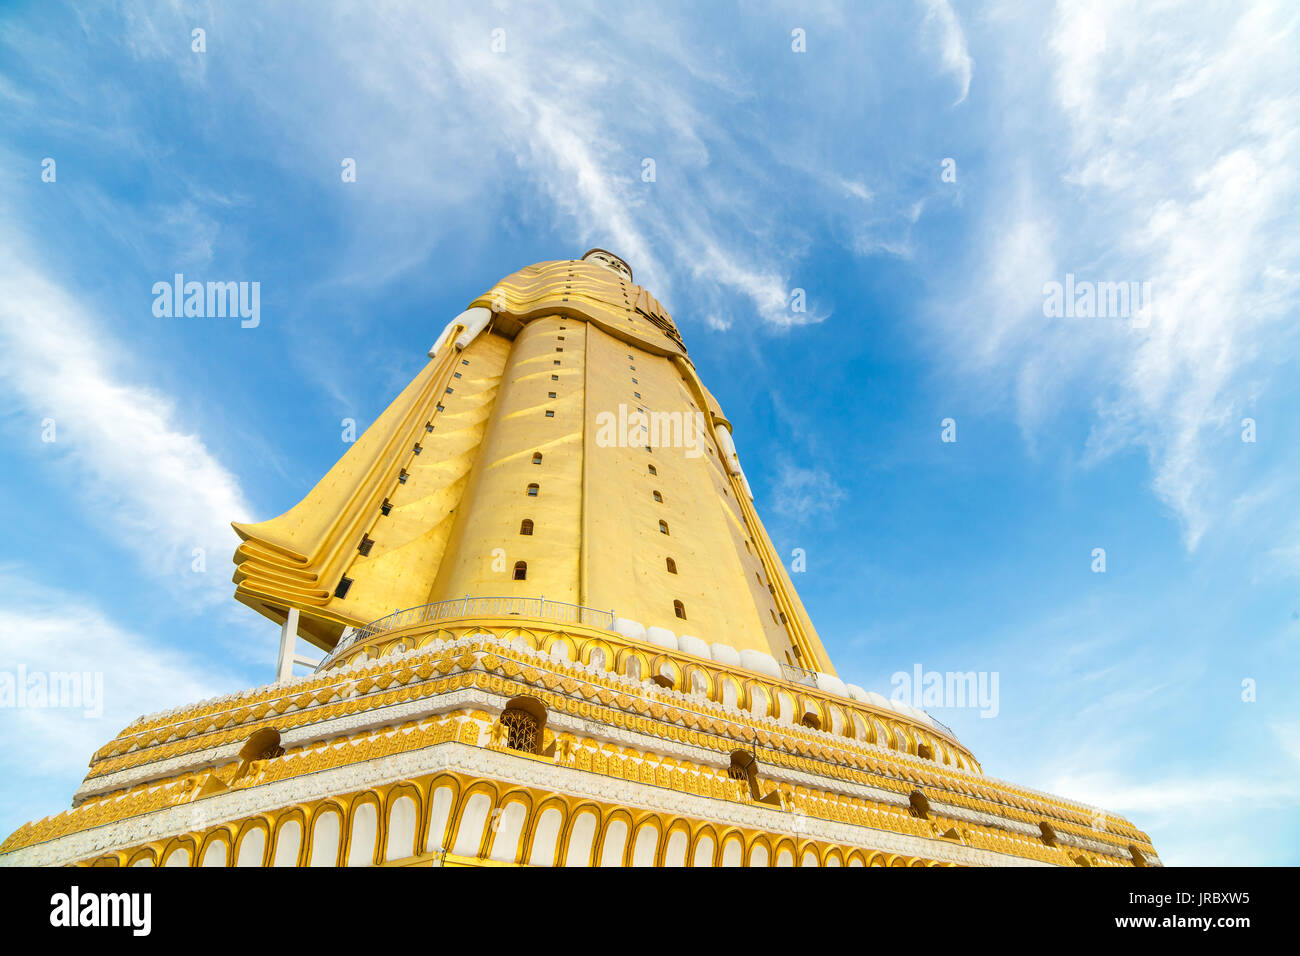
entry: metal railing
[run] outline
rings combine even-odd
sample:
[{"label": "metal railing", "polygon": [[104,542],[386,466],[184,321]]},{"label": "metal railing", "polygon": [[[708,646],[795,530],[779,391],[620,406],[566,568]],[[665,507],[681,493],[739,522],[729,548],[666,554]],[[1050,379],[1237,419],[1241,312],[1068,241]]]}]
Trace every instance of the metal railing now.
[{"label": "metal railing", "polygon": [[[521,616],[612,631],[616,612],[539,598],[511,597],[467,597],[417,606],[395,612],[359,628],[346,630],[339,642],[317,666],[318,671],[351,647],[380,633],[447,620],[468,617]],[[788,681],[818,689],[817,672],[780,662],[781,675]],[[927,714],[934,725],[954,740],[958,737],[946,724]]]},{"label": "metal railing", "polygon": [[816,688],[818,687],[816,672],[808,670],[792,665],[781,663],[780,666],[784,678],[789,681],[802,684]]},{"label": "metal railing", "polygon": [[[812,687],[821,690],[816,672],[785,663],[779,664],[783,677],[788,681]],[[958,739],[954,731],[945,724],[926,712],[926,715],[937,729],[945,733],[954,740]]]},{"label": "metal railing", "polygon": [[935,726],[946,733],[950,737],[954,740],[958,739],[956,734],[949,726],[935,718],[927,710],[926,715]]},{"label": "metal railing", "polygon": [[444,620],[468,617],[518,616],[611,630],[615,616],[614,610],[603,610],[540,598],[508,597],[467,597],[433,603],[400,610],[361,627],[349,629],[317,668],[323,667],[347,649],[378,634],[413,626],[419,626]]}]

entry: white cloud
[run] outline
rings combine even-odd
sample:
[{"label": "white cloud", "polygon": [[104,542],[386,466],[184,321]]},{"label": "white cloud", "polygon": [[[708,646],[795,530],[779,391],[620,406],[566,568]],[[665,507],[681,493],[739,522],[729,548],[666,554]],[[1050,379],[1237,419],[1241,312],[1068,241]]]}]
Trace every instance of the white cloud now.
[{"label": "white cloud", "polygon": [[[1051,45],[1063,55],[1057,70],[1058,102],[1070,120],[1074,161],[1071,177],[1116,216],[1119,255],[1106,279],[1151,281],[1155,319],[1130,348],[1115,352],[1115,396],[1103,403],[1095,442],[1113,448],[1123,438],[1146,446],[1152,459],[1155,491],[1182,517],[1187,545],[1194,549],[1223,504],[1207,439],[1239,415],[1246,381],[1259,372],[1258,359],[1293,333],[1278,324],[1297,304],[1293,276],[1300,258],[1292,222],[1300,194],[1293,158],[1300,143],[1300,97],[1295,92],[1300,70],[1282,51],[1296,26],[1273,4],[1260,3],[1226,23],[1199,21],[1180,27],[1144,8],[1115,4],[1105,10],[1062,4]],[[1184,51],[1176,55],[1152,56],[1151,36],[1161,41],[1155,48]]]},{"label": "white cloud", "polygon": [[[1150,458],[1153,489],[1181,520],[1185,545],[1193,550],[1240,493],[1227,461],[1213,450],[1268,380],[1275,355],[1289,354],[1295,345],[1300,242],[1292,226],[1300,195],[1294,157],[1300,145],[1300,61],[1286,53],[1297,27],[1287,8],[1263,1],[1248,8],[1199,9],[1181,17],[1118,0],[1101,4],[1059,3],[1046,45],[1051,52],[1048,105],[1059,114],[1042,118],[1030,141],[1008,139],[1004,161],[1022,163],[1003,196],[990,204],[984,231],[994,240],[982,282],[944,325],[955,356],[971,370],[1010,382],[1022,427],[1030,432],[1072,403],[1093,419],[1085,465],[1130,447],[1144,448]],[[1117,320],[1048,321],[1041,312],[1043,282],[1064,280],[1066,271],[1094,281],[1149,282],[1155,317],[1145,329]],[[1027,73],[1029,65],[1011,62],[1007,69]]]},{"label": "white cloud", "polygon": [[883,254],[906,260],[910,260],[915,254],[914,244],[909,240],[888,239],[867,234],[863,234],[855,238],[853,245],[854,252],[859,255],[866,256]]},{"label": "white cloud", "polygon": [[947,0],[924,0],[927,9],[926,22],[935,26],[939,34],[941,60],[945,69],[957,79],[960,91],[957,99],[953,105],[958,105],[968,97],[973,72],[974,62],[968,50],[964,33],[959,20]]},{"label": "white cloud", "polygon": [[871,190],[861,182],[854,181],[839,177],[838,182],[840,186],[847,194],[864,201],[870,201],[874,198]]},{"label": "white cloud", "polygon": [[[788,306],[802,244],[782,218],[772,171],[784,161],[774,153],[789,148],[790,137],[757,143],[751,130],[726,118],[753,96],[746,64],[721,61],[708,31],[665,21],[661,11],[609,10],[592,3],[581,16],[585,41],[564,58],[553,53],[574,46],[573,21],[527,5],[457,13],[410,3],[383,17],[323,16],[285,28],[311,34],[310,46],[347,87],[347,96],[333,96],[310,69],[268,76],[258,38],[221,52],[232,61],[257,60],[257,68],[232,65],[229,74],[249,84],[203,95],[233,97],[242,113],[275,118],[273,161],[301,174],[303,156],[358,155],[359,173],[369,199],[350,214],[374,218],[373,227],[351,230],[366,240],[365,256],[344,254],[331,281],[390,283],[394,272],[422,267],[429,260],[428,232],[408,225],[453,210],[458,217],[477,204],[492,211],[505,193],[523,184],[527,196],[545,196],[546,206],[525,198],[519,218],[552,222],[573,233],[575,249],[557,250],[557,255],[578,255],[590,244],[609,247],[631,263],[638,279],[672,310],[676,289],[689,281],[693,315],[713,316],[720,327],[731,323],[729,300],[746,300],[748,316],[780,328],[825,320],[828,310],[793,313]],[[131,3],[129,21],[147,41],[136,43],[136,56],[169,59],[183,81],[196,82],[188,45],[157,42],[189,30],[183,14]],[[839,187],[861,200],[871,195],[860,182],[838,179]],[[657,162],[657,181],[642,181],[642,160]],[[491,31],[504,28],[505,50],[493,53]],[[357,261],[393,263],[391,269],[358,269]],[[221,28],[209,30],[209,50],[220,40]],[[280,32],[264,20],[266,38]]]},{"label": "white cloud", "polygon": [[225,693],[240,685],[239,677],[214,673],[210,665],[153,643],[112,623],[99,609],[74,593],[43,587],[11,569],[0,567],[0,591],[11,597],[0,609],[0,656],[10,674],[21,663],[28,673],[85,672],[103,675],[102,714],[87,714],[84,707],[30,709],[0,707],[0,715],[23,724],[22,735],[6,733],[6,754],[13,754],[8,744],[20,745],[24,758],[40,768],[84,767],[91,754],[131,721],[140,716]]},{"label": "white cloud", "polygon": [[[588,48],[589,61],[557,70],[550,59],[547,37],[556,25],[547,20],[518,24],[513,31],[530,39],[508,56],[492,53],[485,44],[458,43],[449,48],[464,90],[486,114],[487,125],[501,130],[520,167],[543,185],[554,203],[577,227],[584,241],[611,248],[632,263],[638,281],[662,300],[671,300],[676,279],[687,273],[697,289],[711,284],[749,299],[756,316],[775,327],[787,327],[822,321],[827,315],[815,309],[797,314],[789,309],[791,289],[799,284],[783,270],[772,249],[742,241],[744,234],[729,227],[736,212],[765,219],[761,181],[743,183],[727,197],[733,209],[722,209],[690,181],[708,166],[711,149],[734,156],[741,151],[702,99],[735,96],[734,80],[721,71],[685,73],[679,83],[652,82],[637,61],[647,54],[677,63],[699,61],[683,52],[678,35],[657,33],[658,46],[627,55],[621,43]],[[665,140],[675,143],[671,152],[645,156],[629,150],[629,144]],[[648,183],[641,178],[646,157],[656,162],[656,180]],[[654,102],[653,115],[631,109],[631,103]],[[661,261],[658,249],[675,251],[672,262]],[[862,196],[866,187],[845,183],[845,188]]]},{"label": "white cloud", "polygon": [[[96,331],[104,317],[94,317],[62,288],[26,265],[17,254],[0,260],[0,284],[6,291],[0,302],[0,386],[24,410],[31,447],[51,459],[51,470],[62,472],[79,508],[139,557],[151,572],[174,580],[208,600],[228,600],[228,575],[220,573],[237,543],[229,522],[248,520],[249,511],[237,481],[177,417],[172,401],[156,390],[130,382],[117,372],[116,345]],[[192,572],[195,548],[205,551],[206,573]],[[40,442],[44,420],[53,418],[55,442]],[[25,245],[14,241],[5,245],[16,251]]]},{"label": "white cloud", "polygon": [[1300,808],[1300,780],[1293,775],[1264,780],[1251,773],[1229,774],[1209,769],[1186,776],[1170,776],[1133,784],[1131,775],[1118,776],[1102,772],[1066,773],[1050,781],[1049,790],[1124,816],[1152,836],[1156,851],[1166,865],[1282,865],[1294,862],[1286,857],[1289,848],[1264,838],[1271,818],[1292,819]]},{"label": "white cloud", "polygon": [[788,518],[802,522],[833,511],[846,494],[824,470],[810,468],[803,468],[788,461],[782,461],[772,493],[774,511]]},{"label": "white cloud", "polygon": [[15,679],[21,666],[27,679],[72,673],[92,675],[90,680],[80,679],[79,686],[90,689],[98,676],[102,692],[97,715],[81,701],[74,707],[0,707],[0,729],[5,742],[0,761],[5,780],[24,780],[23,790],[6,792],[0,838],[28,818],[44,816],[64,808],[84,775],[90,757],[136,717],[225,693],[242,682],[232,675],[218,673],[198,660],[158,646],[110,621],[100,610],[77,594],[45,588],[8,568],[0,567],[0,592],[7,596],[0,610],[0,669]]}]

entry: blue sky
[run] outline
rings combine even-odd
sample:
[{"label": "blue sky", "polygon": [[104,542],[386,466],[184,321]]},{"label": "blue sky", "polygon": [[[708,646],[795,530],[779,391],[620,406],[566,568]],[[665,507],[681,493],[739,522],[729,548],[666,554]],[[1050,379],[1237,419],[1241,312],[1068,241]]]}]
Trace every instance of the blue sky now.
[{"label": "blue sky", "polygon": [[[794,578],[842,677],[887,694],[898,670],[997,672],[999,716],[937,708],[993,775],[1123,812],[1149,832],[1167,864],[1300,863],[1300,594],[1300,247],[1296,223],[1300,140],[1300,24],[1290,4],[962,4],[937,0],[873,5],[568,5],[560,15],[526,4],[333,6],[326,4],[10,4],[0,16],[0,497],[0,669],[102,671],[104,714],[0,708],[0,831],[65,807],[93,751],[137,715],[269,680],[278,633],[230,597],[231,521],[271,517],[295,503],[342,452],[341,419],[367,425],[418,370],[442,325],[503,274],[600,245],[620,253],[675,317],[702,376],[728,412],[759,508],[783,554],[805,548],[809,566]],[[179,271],[194,279],[260,282],[262,322],[153,316],[151,286]],[[1044,285],[1070,274],[1094,281],[1151,282],[1152,321],[1044,316]],[[956,420],[957,442],[940,441],[943,419]],[[1106,573],[1093,573],[1093,548],[1106,549]],[[342,182],[343,159],[356,160],[357,182]],[[1257,441],[1242,442],[1242,419],[1255,420]],[[790,310],[792,290],[805,290],[807,311]]]}]

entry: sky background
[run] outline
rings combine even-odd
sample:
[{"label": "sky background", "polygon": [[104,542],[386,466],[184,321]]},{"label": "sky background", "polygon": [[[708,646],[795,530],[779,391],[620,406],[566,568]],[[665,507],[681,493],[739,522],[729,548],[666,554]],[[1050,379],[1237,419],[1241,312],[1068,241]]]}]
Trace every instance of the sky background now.
[{"label": "sky background", "polygon": [[[342,419],[368,426],[421,367],[441,327],[498,279],[530,263],[613,249],[674,316],[701,376],[727,412],[761,514],[782,554],[808,553],[795,583],[842,678],[888,695],[898,670],[997,672],[1000,713],[934,708],[994,776],[1121,812],[1149,833],[1166,864],[1300,864],[1300,229],[1300,11],[1288,3],[875,4],[567,4],[559,14],[536,4],[117,3],[81,10],[55,3],[6,3],[0,25],[0,668],[103,672],[103,717],[66,710],[0,708],[0,834],[67,806],[93,752],[137,716],[271,680],[279,631],[231,598],[232,520],[264,520],[293,506],[343,452]],[[196,280],[260,281],[262,321],[154,317],[152,286],[179,271]],[[1151,282],[1153,321],[1045,317],[1043,285],[1069,273],[1091,281]],[[957,442],[940,441],[943,419],[956,421]],[[357,182],[342,182],[343,159],[356,160]],[[1093,572],[1093,548],[1106,549],[1106,573]]]}]

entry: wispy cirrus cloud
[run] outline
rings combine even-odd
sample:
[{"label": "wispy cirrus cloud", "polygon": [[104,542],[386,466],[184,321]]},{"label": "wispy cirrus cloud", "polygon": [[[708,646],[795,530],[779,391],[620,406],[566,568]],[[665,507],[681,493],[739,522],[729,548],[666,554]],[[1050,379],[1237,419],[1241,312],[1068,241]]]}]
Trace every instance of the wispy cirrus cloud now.
[{"label": "wispy cirrus cloud", "polygon": [[[1050,44],[1060,57],[1055,76],[1057,101],[1071,124],[1071,160],[1066,176],[1126,223],[1115,268],[1152,282],[1155,319],[1131,344],[1115,353],[1114,393],[1102,403],[1092,447],[1107,450],[1132,442],[1146,447],[1153,463],[1155,491],[1182,517],[1187,545],[1194,549],[1224,504],[1209,448],[1214,433],[1234,424],[1246,406],[1247,380],[1266,373],[1268,351],[1295,337],[1283,320],[1300,306],[1300,244],[1291,225],[1300,201],[1300,181],[1292,158],[1300,142],[1300,67],[1284,53],[1296,40],[1296,13],[1265,2],[1226,13],[1218,31],[1180,26],[1143,8],[1114,3],[1099,8],[1060,4]],[[1179,53],[1150,57],[1150,35]]]},{"label": "wispy cirrus cloud", "polygon": [[[336,8],[306,18],[283,12],[333,67],[346,96],[268,62],[261,45],[274,29],[232,43],[227,15],[215,9],[207,43],[225,59],[220,85],[195,73],[189,46],[165,38],[189,33],[187,14],[140,4],[126,5],[140,38],[133,49],[140,59],[170,62],[181,79],[255,116],[275,117],[275,140],[269,160],[298,171],[304,156],[357,155],[370,204],[358,209],[354,234],[370,255],[347,255],[332,281],[384,282],[427,261],[433,238],[380,210],[464,210],[467,203],[492,207],[517,182],[531,193],[525,213],[571,230],[581,244],[611,246],[633,264],[638,279],[689,322],[696,314],[720,328],[742,319],[781,329],[826,320],[833,308],[814,294],[805,312],[790,307],[807,241],[799,221],[808,207],[773,187],[797,174],[799,191],[819,200],[833,190],[863,201],[873,194],[858,178],[832,174],[824,156],[799,169],[808,154],[787,136],[760,136],[746,124],[762,94],[762,80],[751,63],[720,56],[707,28],[675,29],[657,13],[590,4],[580,9],[587,39],[571,58],[555,59],[553,50],[572,43],[572,28],[541,10],[518,4],[493,11],[449,11],[422,4],[394,5],[389,16],[355,18]],[[788,51],[781,68],[797,76],[799,59]],[[835,73],[816,74],[816,87],[838,83]],[[783,31],[765,39],[775,49],[789,40]],[[413,123],[407,103],[413,93],[420,104]],[[655,162],[655,179],[645,179],[646,159]],[[880,249],[899,255],[898,244],[886,239]],[[337,167],[335,160],[319,165],[321,175]],[[375,259],[391,264],[375,271]]]},{"label": "wispy cirrus cloud", "polygon": [[[1300,779],[1294,766],[1284,766],[1268,780],[1252,774],[1203,768],[1195,774],[1154,774],[1141,784],[1109,772],[1073,771],[1053,778],[1048,785],[1054,792],[1069,793],[1074,799],[1125,815],[1145,830],[1164,833],[1155,846],[1166,865],[1269,866],[1289,864],[1291,850],[1284,841],[1261,841],[1254,837],[1261,814],[1274,814],[1281,820],[1292,820],[1300,806]],[[1273,733],[1281,737],[1285,729],[1274,726]]]},{"label": "wispy cirrus cloud", "polygon": [[[1300,309],[1300,242],[1290,224],[1300,203],[1300,181],[1291,158],[1300,144],[1300,65],[1281,51],[1296,39],[1296,13],[1267,1],[1178,19],[1129,3],[1084,4],[1061,2],[1047,27],[1049,57],[1006,66],[1027,75],[1044,75],[1041,127],[1009,129],[1004,150],[1020,170],[986,205],[987,257],[957,311],[941,321],[952,335],[951,360],[1010,397],[1028,437],[1067,408],[1087,413],[1092,423],[1083,464],[1095,463],[1129,447],[1143,449],[1150,460],[1152,488],[1179,518],[1187,548],[1194,549],[1241,492],[1239,469],[1217,449],[1236,430],[1280,354],[1288,354],[1296,341],[1295,317]],[[1150,282],[1154,318],[1146,327],[1115,320],[1050,320],[1042,312],[1044,283],[1063,280],[1067,272],[1095,281]]]},{"label": "wispy cirrus cloud", "polygon": [[974,67],[974,61],[969,52],[964,32],[956,14],[947,0],[923,0],[926,11],[926,23],[932,27],[938,38],[941,61],[946,71],[952,74],[958,83],[959,94],[953,105],[957,105],[966,100],[969,93]]},{"label": "wispy cirrus cloud", "polygon": [[[21,411],[9,424],[21,429],[32,454],[49,456],[79,510],[141,560],[151,573],[173,581],[200,598],[213,602],[227,599],[226,575],[193,572],[196,560],[223,562],[237,544],[229,522],[247,520],[250,512],[236,477],[211,454],[201,439],[178,419],[173,401],[155,389],[132,381],[119,370],[118,344],[105,337],[87,308],[17,253],[0,260],[0,283],[7,292],[0,300],[0,388]],[[7,248],[21,250],[25,243],[15,240]]]},{"label": "wispy cirrus cloud", "polygon": [[815,468],[805,468],[787,460],[781,462],[771,496],[773,510],[782,516],[803,523],[817,516],[832,513],[847,494],[834,480],[828,472]]},{"label": "wispy cirrus cloud", "polygon": [[[74,675],[78,695],[72,705],[53,696],[23,695],[0,709],[0,726],[5,742],[0,758],[6,780],[24,779],[23,791],[8,790],[0,810],[0,832],[7,834],[27,819],[35,819],[62,809],[41,799],[39,787],[48,781],[64,788],[84,775],[88,757],[136,717],[225,693],[241,683],[233,674],[221,674],[208,662],[201,662],[172,648],[162,648],[114,622],[94,602],[75,592],[45,587],[13,568],[0,566],[0,590],[7,598],[0,610],[0,660],[11,679],[38,680],[41,687],[58,685],[52,675]],[[71,791],[63,792],[64,807]]]}]

